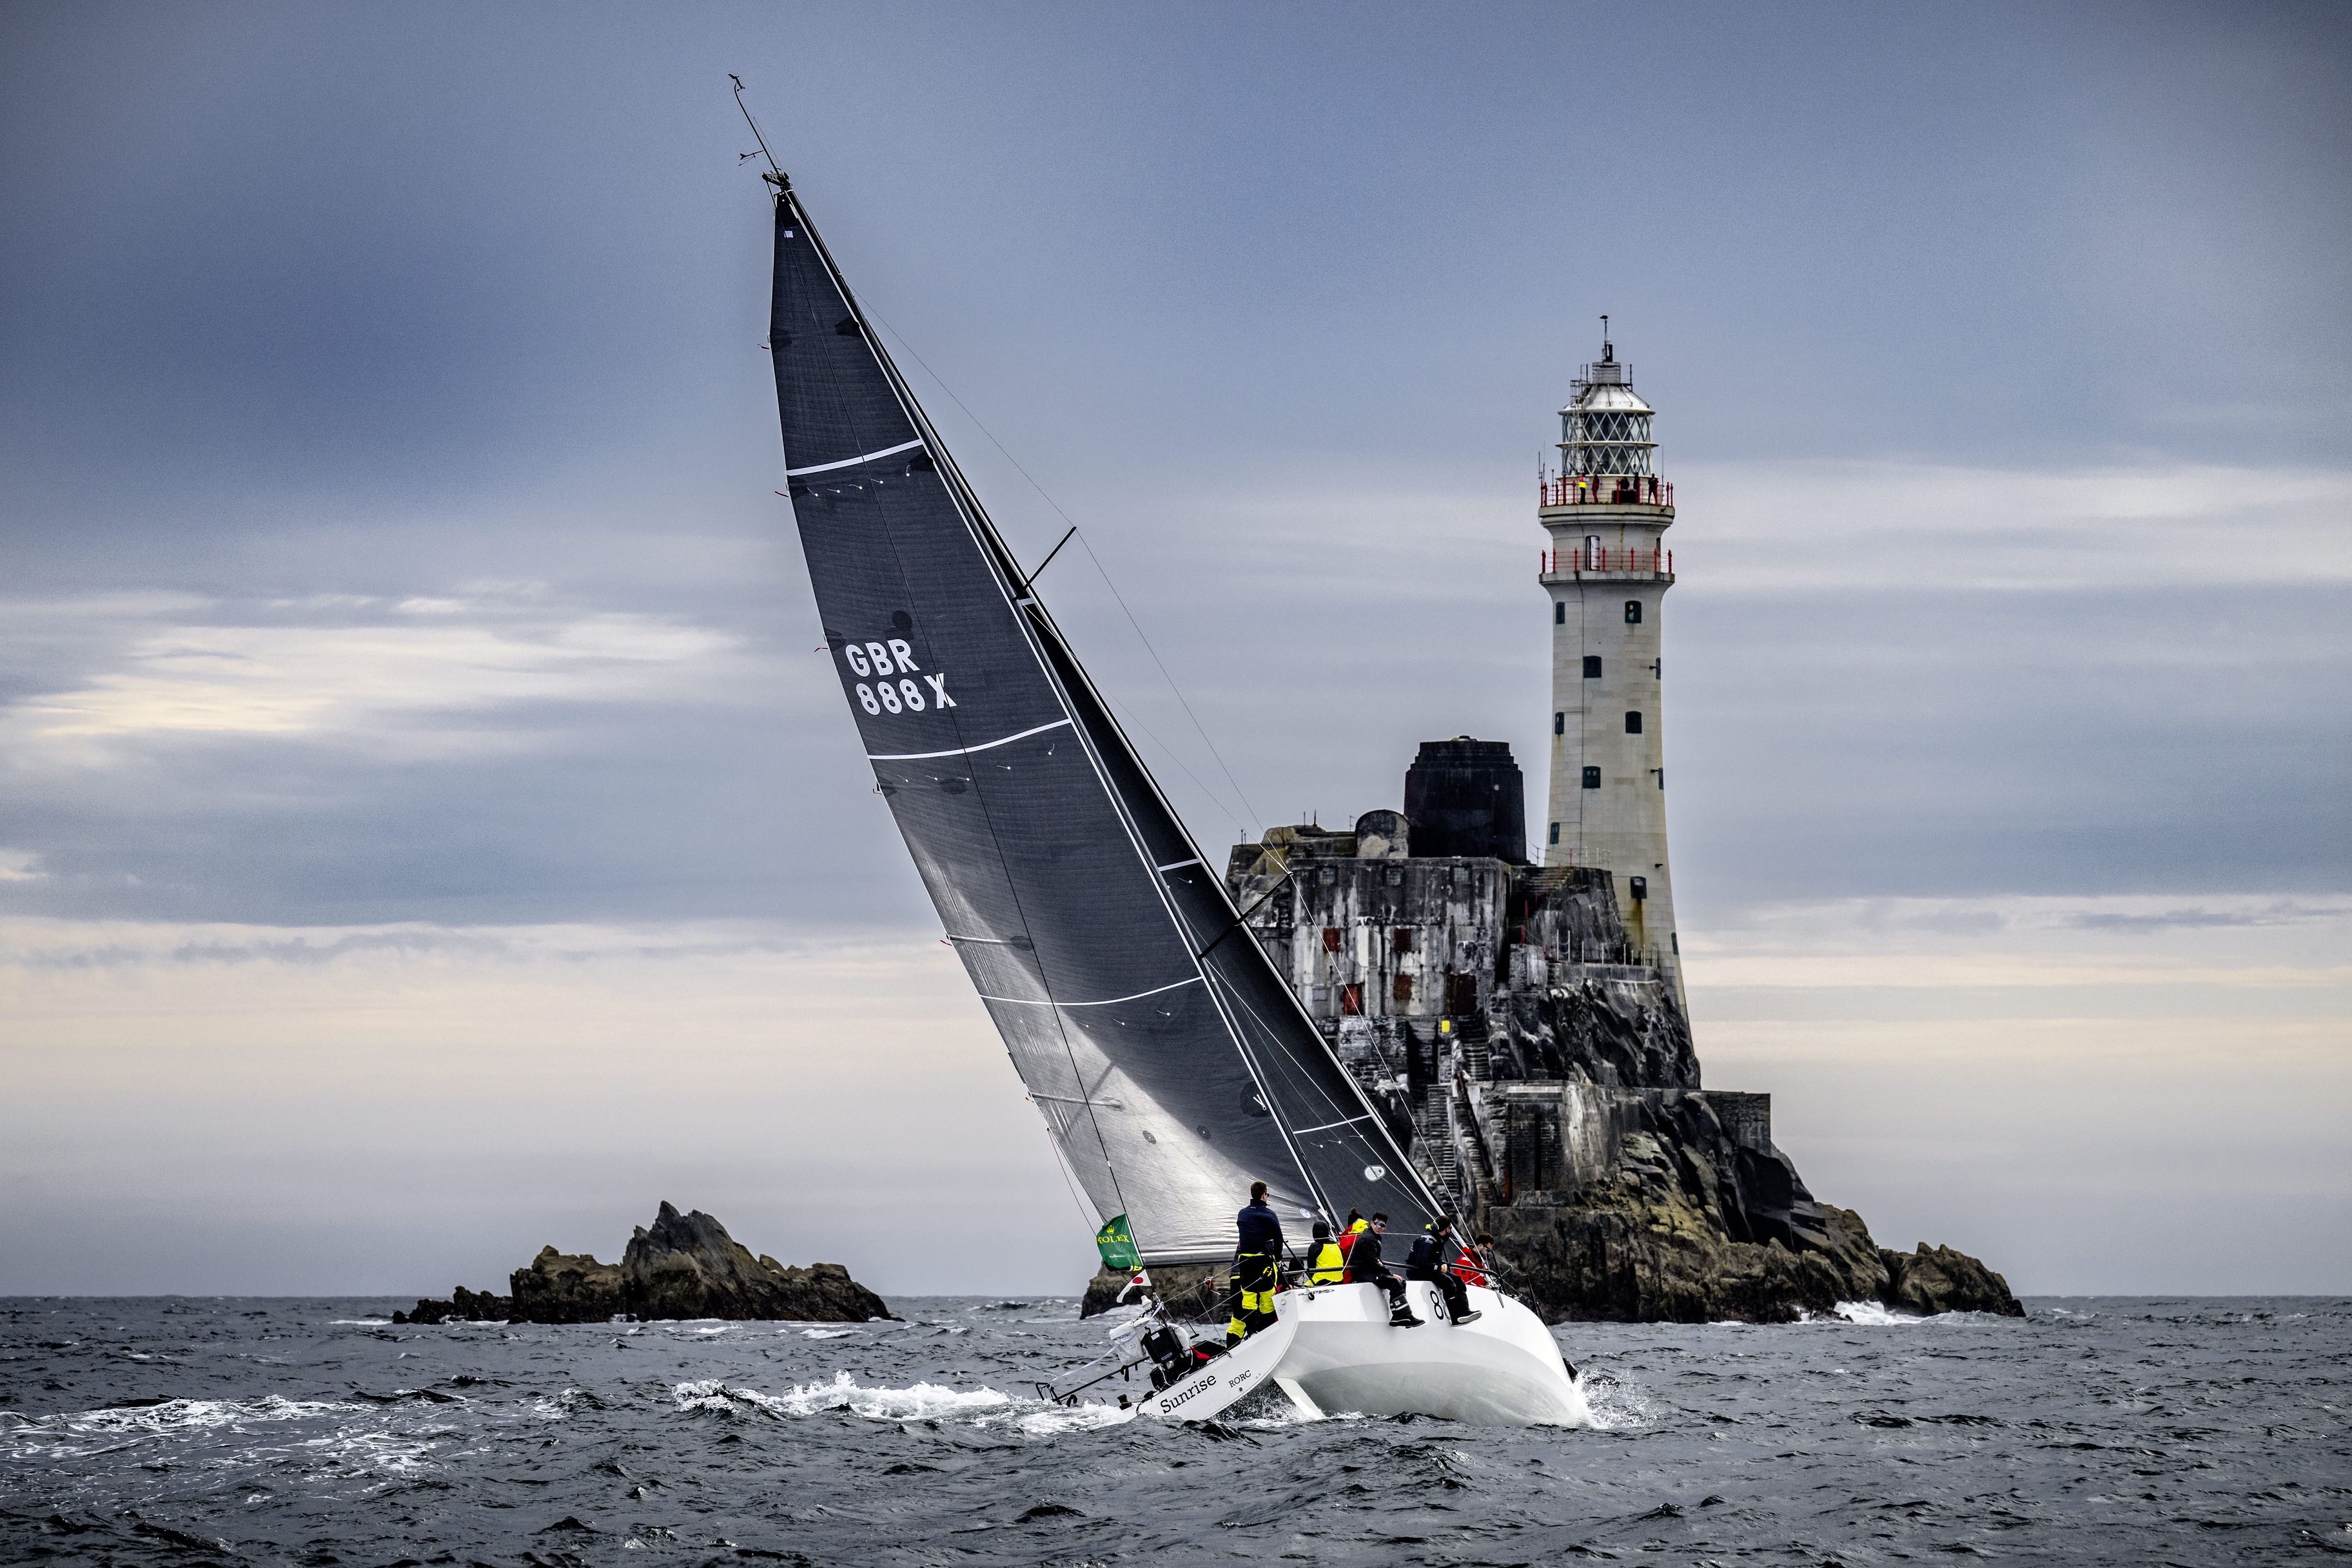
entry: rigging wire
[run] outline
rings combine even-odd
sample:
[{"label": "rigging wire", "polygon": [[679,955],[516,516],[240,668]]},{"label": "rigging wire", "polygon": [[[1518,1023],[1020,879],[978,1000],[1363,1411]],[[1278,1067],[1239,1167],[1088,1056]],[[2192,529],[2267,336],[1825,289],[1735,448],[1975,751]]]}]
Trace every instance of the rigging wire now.
[{"label": "rigging wire", "polygon": [[1106,690],[1103,699],[1118,715],[1122,723],[1132,724],[1152,741],[1160,750],[1218,809],[1244,838],[1248,837],[1250,830],[1213,789],[1195,774],[1180,754],[1138,717],[1132,709],[1112,698]]},{"label": "rigging wire", "polygon": [[1076,522],[969,407],[902,333],[869,306],[867,312],[924,371],[1065,523],[1077,539],[1155,665],[1236,794],[1251,823],[1262,825],[1266,819],[1255,808],[1190,703]]},{"label": "rigging wire", "polygon": [[1078,541],[1119,606],[1178,700],[1253,820],[1262,824],[1264,819],[1251,804],[1194,711],[1143,630],[1127,602],[1092,549],[1090,542],[1080,532]]},{"label": "rigging wire", "polygon": [[1096,1224],[1079,1190],[1067,1160],[1055,1134],[1053,1125],[1047,1119],[1041,1116],[1041,1130],[1055,1155],[1056,1167],[1061,1173],[1083,1222]]}]

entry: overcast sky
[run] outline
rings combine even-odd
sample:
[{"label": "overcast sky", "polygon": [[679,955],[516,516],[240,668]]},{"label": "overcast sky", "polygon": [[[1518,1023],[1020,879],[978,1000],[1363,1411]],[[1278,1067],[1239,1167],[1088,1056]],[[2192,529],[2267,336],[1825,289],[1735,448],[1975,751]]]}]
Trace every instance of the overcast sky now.
[{"label": "overcast sky", "polygon": [[[496,1281],[545,1242],[611,1255],[662,1198],[714,1211],[759,1251],[842,1260],[882,1291],[1074,1289],[1092,1252],[1037,1122],[939,931],[840,707],[784,502],[765,336],[768,218],[729,70],[1017,551],[1039,559],[1072,518],[1085,531],[1042,583],[1204,842],[1396,804],[1417,741],[1471,732],[1544,756],[1548,636],[1532,479],[1605,310],[1678,486],[1665,713],[1677,892],[1707,1081],[1774,1092],[1780,1138],[1823,1198],[1859,1208],[1887,1245],[1944,1240],[1985,1256],[2021,1290],[2352,1290],[2352,17],[2341,5],[1919,7],[142,6],[0,10],[0,1291],[435,1291]],[[1230,784],[1117,605],[1100,563],[1214,740]]]}]

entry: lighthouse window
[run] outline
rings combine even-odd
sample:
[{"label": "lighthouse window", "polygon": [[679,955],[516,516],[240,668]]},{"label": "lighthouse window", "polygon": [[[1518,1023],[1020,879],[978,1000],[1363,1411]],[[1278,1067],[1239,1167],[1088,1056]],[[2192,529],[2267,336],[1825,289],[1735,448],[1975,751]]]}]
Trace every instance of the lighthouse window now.
[{"label": "lighthouse window", "polygon": [[1641,624],[1643,617],[1643,607],[1640,600],[1629,600],[1624,603],[1624,622],[1629,625]]},{"label": "lighthouse window", "polygon": [[1554,822],[1549,824],[1549,842],[1552,845],[1559,845],[1559,839],[1560,824]]},{"label": "lighthouse window", "polygon": [[1564,601],[1555,601],[1555,625],[1565,625],[1565,605]]},{"label": "lighthouse window", "polygon": [[1597,766],[1588,766],[1582,769],[1582,788],[1596,790],[1601,787],[1601,770]]},{"label": "lighthouse window", "polygon": [[1555,735],[1564,735],[1564,713],[1556,712],[1554,716],[1554,723],[1553,731]]},{"label": "lighthouse window", "polygon": [[1583,657],[1582,665],[1582,674],[1584,679],[1601,679],[1603,675],[1601,656],[1588,655]]},{"label": "lighthouse window", "polygon": [[1637,735],[1643,732],[1643,715],[1639,710],[1630,710],[1625,713],[1624,721],[1625,732]]}]

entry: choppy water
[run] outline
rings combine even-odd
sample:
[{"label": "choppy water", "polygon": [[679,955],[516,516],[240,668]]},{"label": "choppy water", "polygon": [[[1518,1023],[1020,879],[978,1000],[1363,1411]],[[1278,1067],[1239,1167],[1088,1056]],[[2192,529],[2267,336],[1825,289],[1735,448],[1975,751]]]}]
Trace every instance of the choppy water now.
[{"label": "choppy water", "polygon": [[1564,1327],[1558,1334],[1583,1373],[1589,1427],[1503,1432],[1436,1422],[1263,1417],[1190,1429],[1139,1423],[1100,1403],[1069,1410],[1036,1400],[1030,1384],[1103,1349],[1102,1324],[1076,1322],[1070,1300],[901,1300],[906,1324],[391,1328],[386,1300],[0,1300],[0,1561],[208,1563],[1103,1563],[1135,1561],[1492,1564],[1564,1561],[1866,1564],[1969,1555],[2007,1563],[2274,1563],[2352,1555],[2352,1300],[2306,1299],[2040,1300],[2028,1321],[1831,1321],[1788,1327]]}]

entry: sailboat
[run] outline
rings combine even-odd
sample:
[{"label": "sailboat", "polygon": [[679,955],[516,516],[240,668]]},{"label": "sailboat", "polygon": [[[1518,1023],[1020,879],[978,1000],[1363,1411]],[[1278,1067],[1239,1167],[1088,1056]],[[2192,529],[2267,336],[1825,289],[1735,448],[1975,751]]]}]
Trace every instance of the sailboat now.
[{"label": "sailboat", "polygon": [[[1142,1268],[1230,1258],[1240,1195],[1264,1179],[1278,1213],[1307,1219],[1382,1210],[1406,1233],[1446,1210],[1250,934],[1228,891],[1158,786],[872,328],[788,178],[770,159],[775,232],[771,338],[788,488],[831,658],[876,779],[953,945],[1078,1188],[1106,1224],[1123,1224]],[[1137,1331],[1164,1353],[1147,1415],[1205,1418],[1261,1390],[1276,1389],[1307,1413],[1417,1414],[1502,1424],[1570,1421],[1580,1405],[1559,1351],[1536,1315],[1505,1294],[1471,1288],[1477,1321],[1449,1321],[1435,1287],[1409,1285],[1423,1327],[1393,1328],[1381,1293],[1370,1283],[1286,1289],[1276,1297],[1276,1322],[1225,1355],[1171,1343],[1179,1329],[1158,1315]]]}]

